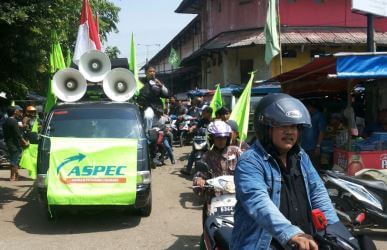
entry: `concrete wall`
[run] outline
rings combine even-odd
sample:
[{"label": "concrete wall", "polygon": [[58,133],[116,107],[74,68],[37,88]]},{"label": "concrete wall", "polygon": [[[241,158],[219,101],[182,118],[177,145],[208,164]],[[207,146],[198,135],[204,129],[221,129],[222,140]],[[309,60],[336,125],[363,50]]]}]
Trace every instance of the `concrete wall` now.
[{"label": "concrete wall", "polygon": [[206,73],[203,79],[202,87],[212,89],[214,89],[216,84],[219,83],[223,86],[230,83],[237,84],[246,84],[247,82],[241,83],[240,62],[242,60],[253,60],[253,66],[254,70],[257,70],[254,80],[259,80],[268,79],[270,76],[270,71],[268,66],[264,62],[264,47],[253,46],[255,47],[236,48],[234,49],[228,49],[220,54],[222,58],[219,64],[219,54],[217,53],[205,59],[203,63],[203,69],[207,64],[207,70],[202,71]]}]

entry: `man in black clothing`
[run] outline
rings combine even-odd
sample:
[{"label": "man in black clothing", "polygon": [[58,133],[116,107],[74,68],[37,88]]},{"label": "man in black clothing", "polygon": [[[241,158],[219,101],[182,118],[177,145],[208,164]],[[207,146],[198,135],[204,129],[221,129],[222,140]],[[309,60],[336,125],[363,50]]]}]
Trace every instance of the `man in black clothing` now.
[{"label": "man in black clothing", "polygon": [[17,120],[22,116],[22,109],[18,106],[14,107],[10,107],[7,112],[8,117],[4,123],[3,126],[4,140],[7,146],[10,159],[11,170],[10,181],[16,181],[18,176],[18,172],[19,162],[22,151],[22,146],[27,146],[30,144],[25,140],[23,139],[21,131]]},{"label": "man in black clothing", "polygon": [[[213,111],[211,107],[207,107],[203,109],[202,113],[202,117],[198,122],[195,126],[194,124],[190,129],[190,132],[197,131],[201,128],[207,128],[212,119],[212,113]],[[191,172],[195,157],[195,149],[193,149],[189,156],[187,166],[186,164],[186,168],[181,169],[181,171],[180,172],[185,175],[191,175]]]},{"label": "man in black clothing", "polygon": [[140,90],[140,94],[137,98],[137,103],[139,104],[140,108],[144,113],[144,115],[146,122],[146,128],[151,129],[154,120],[158,120],[164,112],[163,104],[160,98],[167,98],[169,93],[167,88],[163,85],[161,81],[155,77],[157,72],[153,66],[146,66],[145,71],[147,77],[140,79],[145,86]]}]

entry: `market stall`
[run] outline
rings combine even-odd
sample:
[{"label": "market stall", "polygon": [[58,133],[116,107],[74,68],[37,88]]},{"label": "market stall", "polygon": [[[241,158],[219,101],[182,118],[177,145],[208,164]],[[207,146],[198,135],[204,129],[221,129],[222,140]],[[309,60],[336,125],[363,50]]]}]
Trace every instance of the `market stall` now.
[{"label": "market stall", "polygon": [[339,139],[344,139],[345,143],[332,143],[332,147],[330,150],[322,151],[322,155],[330,153],[333,160],[332,164],[337,168],[341,168],[345,172],[350,175],[364,168],[382,169],[387,167],[387,131],[382,131],[374,134],[365,140],[359,136],[356,124],[357,119],[353,110],[353,95],[354,87],[360,84],[364,86],[366,98],[365,110],[366,110],[364,117],[369,123],[376,121],[376,116],[377,112],[387,108],[387,95],[386,91],[387,87],[387,53],[339,53],[329,56],[316,58],[310,63],[304,66],[289,72],[277,76],[274,80],[279,81],[284,92],[299,98],[303,98],[318,97],[322,99],[330,97],[339,97],[346,101],[346,106],[343,113],[345,114],[347,123],[346,133],[340,135]]}]

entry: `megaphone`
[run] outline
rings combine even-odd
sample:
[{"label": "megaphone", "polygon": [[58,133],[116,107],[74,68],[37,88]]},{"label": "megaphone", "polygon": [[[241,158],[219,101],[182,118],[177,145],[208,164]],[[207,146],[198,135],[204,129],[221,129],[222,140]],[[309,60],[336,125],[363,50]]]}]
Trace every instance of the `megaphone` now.
[{"label": "megaphone", "polygon": [[72,68],[69,68],[58,71],[53,77],[52,86],[54,94],[61,100],[67,102],[72,102],[81,99],[86,92],[87,86],[86,80],[83,76],[78,70]]},{"label": "megaphone", "polygon": [[124,102],[128,100],[135,94],[136,88],[136,81],[134,76],[128,69],[120,68],[115,68],[109,72],[103,81],[103,88],[104,92],[111,100],[119,102]]},{"label": "megaphone", "polygon": [[111,69],[111,64],[110,60],[108,56],[102,52],[97,50],[91,50],[87,52],[86,52],[80,57],[79,64],[79,70],[85,77],[88,81],[93,82],[99,82],[103,80]]}]

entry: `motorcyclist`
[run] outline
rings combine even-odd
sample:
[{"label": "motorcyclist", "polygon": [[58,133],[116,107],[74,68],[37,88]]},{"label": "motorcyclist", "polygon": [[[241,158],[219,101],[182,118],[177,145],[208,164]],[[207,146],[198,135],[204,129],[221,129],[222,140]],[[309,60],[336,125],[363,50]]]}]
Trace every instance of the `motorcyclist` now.
[{"label": "motorcyclist", "polygon": [[205,173],[198,171],[195,175],[193,182],[194,186],[204,187],[206,179],[213,178],[218,176],[227,175],[233,175],[235,168],[237,162],[241,154],[239,147],[230,145],[231,137],[231,130],[230,126],[226,123],[222,121],[215,121],[210,123],[208,127],[208,133],[209,139],[214,145],[212,149],[205,153],[203,157],[203,161],[208,165],[210,172]]},{"label": "motorcyclist", "polygon": [[231,145],[238,146],[241,150],[242,152],[246,150],[250,147],[245,141],[241,140],[240,141],[239,131],[239,127],[236,121],[232,120],[227,120],[226,123],[231,127],[232,131]]},{"label": "motorcyclist", "polygon": [[247,150],[242,154],[235,171],[235,180],[237,204],[234,219],[234,226],[231,243],[233,249],[281,249],[289,244],[296,244],[298,249],[318,249],[316,242],[312,239],[313,229],[310,210],[318,208],[324,213],[329,224],[333,224],[339,221],[325,188],[311,162],[309,157],[299,145],[300,130],[305,126],[310,128],[311,124],[309,112],[300,101],[286,94],[279,93],[266,95],[259,103],[254,113],[254,125],[258,140]]},{"label": "motorcyclist", "polygon": [[[213,111],[211,107],[207,107],[203,110],[202,114],[202,118],[194,125],[190,127],[190,132],[197,131],[202,128],[207,128],[207,127],[210,123],[212,119],[211,117]],[[195,157],[195,150],[193,149],[188,158],[188,162],[186,166],[180,172],[185,175],[191,175],[191,172]]]}]

